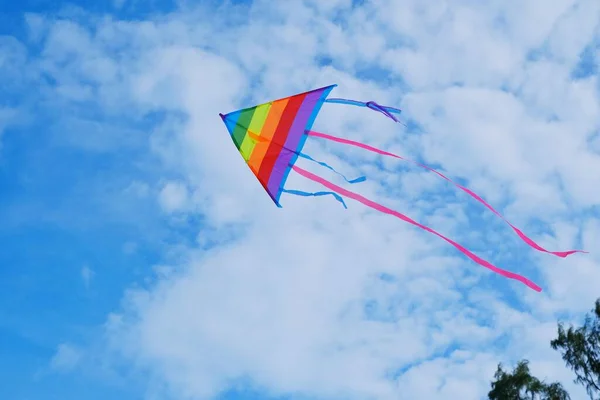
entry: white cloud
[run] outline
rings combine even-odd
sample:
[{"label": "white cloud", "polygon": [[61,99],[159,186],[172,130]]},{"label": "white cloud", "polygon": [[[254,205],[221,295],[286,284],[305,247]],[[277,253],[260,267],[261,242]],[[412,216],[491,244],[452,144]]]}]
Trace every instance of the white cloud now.
[{"label": "white cloud", "polygon": [[91,281],[96,273],[88,266],[86,265],[82,267],[81,272],[81,277],[86,288],[89,288]]},{"label": "white cloud", "polygon": [[159,202],[164,211],[170,213],[184,210],[189,200],[188,197],[188,190],[184,183],[178,182],[167,182],[162,188],[159,194]]},{"label": "white cloud", "polygon": [[50,363],[52,368],[57,371],[66,372],[71,370],[76,367],[82,358],[82,354],[80,349],[74,346],[67,343],[64,343],[59,345],[56,352],[52,358]]},{"label": "white cloud", "polygon": [[[174,398],[211,398],[237,380],[246,378],[271,393],[301,393],[323,398],[446,398],[479,399],[487,393],[497,363],[530,358],[533,370],[568,383],[571,376],[548,346],[557,314],[567,311],[575,318],[591,306],[600,276],[600,259],[590,254],[557,260],[533,252],[463,193],[448,197],[444,181],[421,180],[422,171],[382,172],[373,155],[316,141],[309,143],[306,151],[343,169],[368,171],[369,180],[355,189],[476,247],[482,256],[500,262],[524,260],[505,267],[535,278],[546,290],[540,295],[472,264],[434,237],[350,202],[348,212],[330,198],[305,199],[285,196],[283,211],[274,207],[235,150],[217,114],[333,82],[341,83],[335,95],[398,105],[428,133],[409,133],[369,110],[327,105],[317,120],[317,128],[442,165],[449,175],[470,180],[468,185],[502,209],[504,214],[544,246],[561,250],[574,247],[581,232],[585,248],[593,251],[600,221],[590,208],[599,204],[600,156],[586,146],[600,122],[597,76],[575,81],[569,76],[600,20],[598,1],[521,2],[457,2],[387,1],[352,9],[350,1],[329,2],[299,1],[280,3],[257,1],[241,24],[222,23],[237,14],[232,8],[202,16],[200,9],[143,22],[102,20],[93,33],[71,21],[51,25],[42,64],[62,89],[55,94],[72,103],[86,98],[77,76],[93,83],[100,106],[113,111],[126,103],[128,112],[182,111],[188,118],[168,118],[151,133],[150,145],[165,172],[182,178],[164,184],[157,196],[163,211],[203,213],[207,225],[198,229],[199,248],[189,248],[185,265],[163,271],[156,286],[129,292],[108,323],[113,350],[169,387]],[[381,83],[357,78],[370,67],[386,71]],[[321,188],[291,175],[287,187],[311,190]],[[129,187],[137,193],[152,193],[145,184]],[[333,64],[324,68],[314,61],[326,55]],[[115,56],[114,46],[125,46],[128,57]],[[403,164],[388,160],[382,164],[393,171]],[[485,212],[482,225],[468,224]],[[582,391],[572,387],[574,399]],[[544,48],[541,57],[529,57]],[[542,220],[544,230],[532,218]]]},{"label": "white cloud", "polygon": [[140,198],[144,198],[150,195],[150,188],[148,184],[144,182],[136,181],[132,181],[128,187],[124,189],[126,194],[131,194],[135,196]]}]

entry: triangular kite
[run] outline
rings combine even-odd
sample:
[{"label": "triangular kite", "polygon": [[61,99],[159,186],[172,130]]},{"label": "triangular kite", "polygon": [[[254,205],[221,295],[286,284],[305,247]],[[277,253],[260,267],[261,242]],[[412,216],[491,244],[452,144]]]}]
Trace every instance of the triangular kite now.
[{"label": "triangular kite", "polygon": [[304,144],[307,137],[306,132],[311,130],[314,121],[324,101],[330,92],[336,85],[329,86],[232,112],[226,115],[220,114],[229,132],[234,143],[249,167],[254,173],[275,204],[280,207],[279,201],[286,179]]},{"label": "triangular kite", "polygon": [[[353,199],[371,208],[396,217],[431,233],[443,239],[478,264],[506,277],[517,280],[540,292],[540,287],[526,278],[514,273],[499,268],[484,260],[459,244],[428,227],[419,223],[404,215],[339,186],[295,165],[299,157],[315,162],[339,174],[349,183],[365,181],[364,176],[350,181],[326,163],[315,160],[301,151],[306,140],[310,136],[361,148],[378,154],[408,161],[432,172],[454,185],[481,203],[509,225],[524,242],[539,251],[562,257],[578,252],[586,253],[580,250],[562,251],[548,251],[536,243],[508,221],[488,203],[469,189],[453,181],[438,171],[424,165],[362,143],[313,131],[312,126],[324,102],[353,105],[372,109],[381,113],[395,122],[399,122],[393,114],[401,114],[400,109],[382,106],[372,101],[366,102],[336,98],[328,99],[328,95],[337,84],[324,87],[229,113],[220,115],[226,126],[236,147],[265,190],[278,207],[281,207],[279,200],[283,192],[304,196],[332,195],[346,207],[342,196]],[[312,193],[284,188],[287,177],[292,169],[302,176],[323,185],[330,190]]]}]

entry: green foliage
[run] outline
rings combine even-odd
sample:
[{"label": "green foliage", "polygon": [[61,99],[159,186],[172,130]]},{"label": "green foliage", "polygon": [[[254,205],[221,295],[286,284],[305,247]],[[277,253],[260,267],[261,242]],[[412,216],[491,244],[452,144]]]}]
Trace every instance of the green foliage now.
[{"label": "green foliage", "polygon": [[570,400],[569,396],[560,383],[556,383],[546,384],[535,377],[531,376],[527,360],[521,360],[511,373],[504,372],[500,363],[494,377],[496,379],[492,384],[492,389],[488,394],[489,400]]},{"label": "green foliage", "polygon": [[575,382],[584,386],[591,400],[600,400],[600,298],[595,302],[595,308],[592,312],[592,316],[587,315],[583,326],[576,329],[571,325],[566,331],[563,324],[559,322],[558,329],[558,337],[551,342],[552,348],[560,351],[567,366],[571,368],[577,376]]},{"label": "green foliage", "polygon": [[[566,364],[576,375],[575,382],[584,386],[591,400],[600,400],[600,299],[597,299],[591,315],[587,314],[583,326],[576,328],[571,326],[567,330],[562,323],[558,323],[558,337],[550,342],[552,348],[561,352],[562,357]],[[494,376],[495,380],[491,383],[492,389],[488,394],[489,400],[567,400],[571,398],[559,382],[547,384],[535,377],[531,376],[527,360],[521,360],[511,373],[505,372],[500,363]]]}]

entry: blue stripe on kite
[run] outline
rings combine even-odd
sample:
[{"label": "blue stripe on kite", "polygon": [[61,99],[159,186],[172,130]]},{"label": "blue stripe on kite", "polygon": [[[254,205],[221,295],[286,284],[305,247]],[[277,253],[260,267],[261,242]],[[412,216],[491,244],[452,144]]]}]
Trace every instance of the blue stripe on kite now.
[{"label": "blue stripe on kite", "polygon": [[[334,84],[324,88],[320,98],[313,108],[312,113],[307,122],[305,126],[305,132],[311,129],[317,116],[320,111],[323,104],[325,100],[329,94],[338,84]],[[275,202],[280,208],[279,201],[279,196],[287,179],[292,168],[297,159],[297,155],[302,149],[304,145],[308,135],[302,135],[299,143],[295,150],[293,150],[296,154],[292,158],[285,172],[283,177],[278,191],[278,195],[276,197]]]}]

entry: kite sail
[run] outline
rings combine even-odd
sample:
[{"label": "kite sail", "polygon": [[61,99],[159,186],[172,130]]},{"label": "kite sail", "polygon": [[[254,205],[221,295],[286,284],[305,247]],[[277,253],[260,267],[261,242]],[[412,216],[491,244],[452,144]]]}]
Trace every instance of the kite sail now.
[{"label": "kite sail", "polygon": [[[393,216],[431,233],[443,239],[476,263],[505,277],[519,281],[538,292],[542,289],[530,280],[520,275],[497,267],[476,255],[461,245],[432,229],[400,213],[335,184],[295,165],[299,157],[312,161],[342,176],[348,183],[353,184],[364,181],[365,177],[349,179],[327,164],[301,152],[307,138],[312,137],[361,148],[379,155],[391,157],[409,162],[436,174],[466,193],[482,204],[511,227],[516,234],[527,244],[538,251],[564,258],[574,253],[588,253],[581,250],[559,251],[549,251],[539,245],[507,220],[481,197],[469,189],[455,182],[438,171],[425,165],[400,156],[362,143],[311,130],[312,126],[324,103],[333,103],[365,107],[381,113],[395,122],[400,122],[394,114],[401,115],[400,109],[380,105],[372,101],[365,102],[336,98],[327,98],[336,84],[279,99],[255,106],[220,115],[227,128],[236,147],[267,193],[277,206],[281,208],[280,197],[284,193],[306,196],[318,196],[331,195],[346,207],[344,197],[357,201],[368,207]],[[320,184],[329,190],[311,193],[284,188],[288,175],[292,170],[302,176]]]}]

